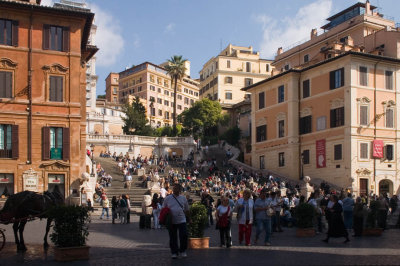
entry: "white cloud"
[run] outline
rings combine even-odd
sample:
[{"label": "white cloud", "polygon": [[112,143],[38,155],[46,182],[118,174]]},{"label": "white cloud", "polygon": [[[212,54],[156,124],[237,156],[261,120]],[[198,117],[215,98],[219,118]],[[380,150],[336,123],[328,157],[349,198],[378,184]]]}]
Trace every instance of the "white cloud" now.
[{"label": "white cloud", "polygon": [[121,33],[121,27],[120,27],[117,19],[110,14],[100,8],[94,4],[88,5],[95,14],[95,20],[94,22],[97,26],[97,30],[95,40],[95,44],[99,49],[96,55],[97,59],[96,64],[99,66],[108,66],[112,65],[117,62],[118,56],[122,53],[124,46],[124,40]]},{"label": "white cloud", "polygon": [[41,3],[41,5],[46,6],[53,6],[54,2],[53,0],[42,0]]},{"label": "white cloud", "polygon": [[134,34],[133,37],[133,47],[135,48],[139,48],[141,44],[139,35],[138,34]]},{"label": "white cloud", "polygon": [[170,23],[165,27],[164,32],[165,33],[172,33],[174,32],[175,24],[176,23]]},{"label": "white cloud", "polygon": [[310,38],[311,29],[318,28],[323,25],[325,21],[329,16],[332,9],[332,0],[318,0],[300,8],[294,17],[287,16],[277,20],[267,15],[259,15],[254,17],[256,21],[262,24],[263,34],[263,39],[260,48],[261,55],[265,58],[273,58],[279,46],[284,48],[292,45],[300,41]]}]

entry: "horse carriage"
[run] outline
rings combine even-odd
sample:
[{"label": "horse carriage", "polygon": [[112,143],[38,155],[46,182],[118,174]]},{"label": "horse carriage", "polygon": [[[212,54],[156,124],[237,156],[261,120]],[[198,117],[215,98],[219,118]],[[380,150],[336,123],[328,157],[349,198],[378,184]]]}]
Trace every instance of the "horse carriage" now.
[{"label": "horse carriage", "polygon": [[[46,230],[44,238],[44,247],[48,248],[47,238],[52,220],[48,215],[48,211],[55,206],[64,204],[64,199],[59,191],[56,190],[52,192],[47,191],[42,194],[30,191],[23,191],[10,196],[5,203],[3,208],[0,212],[0,224],[13,224],[13,228],[15,240],[17,247],[17,251],[26,251],[23,235],[24,229],[27,222],[37,219],[47,219]],[[0,228],[0,250],[4,247],[6,240],[4,232],[5,230]]]}]

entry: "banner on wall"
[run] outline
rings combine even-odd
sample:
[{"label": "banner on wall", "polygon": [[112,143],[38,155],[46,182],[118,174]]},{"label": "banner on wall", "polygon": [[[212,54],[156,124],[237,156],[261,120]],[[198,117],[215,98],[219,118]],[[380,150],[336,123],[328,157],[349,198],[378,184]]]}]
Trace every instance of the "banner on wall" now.
[{"label": "banner on wall", "polygon": [[378,158],[383,158],[383,140],[374,140],[373,143],[373,157]]},{"label": "banner on wall", "polygon": [[325,168],[326,166],[326,140],[324,139],[322,140],[317,140],[316,143],[316,162],[317,168]]}]

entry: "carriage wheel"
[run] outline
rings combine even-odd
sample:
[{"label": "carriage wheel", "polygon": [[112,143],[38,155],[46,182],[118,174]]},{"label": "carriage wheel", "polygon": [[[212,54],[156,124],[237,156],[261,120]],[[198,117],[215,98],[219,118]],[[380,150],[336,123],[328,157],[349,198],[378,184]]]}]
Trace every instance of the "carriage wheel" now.
[{"label": "carriage wheel", "polygon": [[3,230],[0,229],[0,250],[2,250],[5,244],[6,238],[5,239],[5,235],[3,231]]}]

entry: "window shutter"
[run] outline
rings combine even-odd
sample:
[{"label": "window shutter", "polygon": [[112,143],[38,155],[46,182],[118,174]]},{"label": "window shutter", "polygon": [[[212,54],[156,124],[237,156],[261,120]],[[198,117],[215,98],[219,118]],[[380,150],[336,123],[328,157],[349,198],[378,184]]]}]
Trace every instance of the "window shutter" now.
[{"label": "window shutter", "polygon": [[49,160],[50,158],[50,128],[48,127],[43,127],[42,130],[42,159],[45,160]]},{"label": "window shutter", "polygon": [[56,77],[54,76],[50,76],[50,81],[49,96],[49,100],[52,101],[57,101],[56,95],[57,87]]},{"label": "window shutter", "polygon": [[18,46],[18,34],[19,22],[17,21],[12,21],[12,46]]},{"label": "window shutter", "polygon": [[66,161],[70,159],[70,128],[63,128],[63,145],[62,150],[63,156],[63,160]]},{"label": "window shutter", "polygon": [[5,72],[5,98],[11,98],[12,96],[12,72]]},{"label": "window shutter", "polygon": [[68,27],[64,27],[63,30],[63,50],[64,52],[68,52],[70,49],[69,50],[70,36],[70,31]]},{"label": "window shutter", "polygon": [[360,124],[363,125],[368,125],[368,107],[366,106],[360,106]]},{"label": "window shutter", "polygon": [[335,89],[335,71],[331,71],[330,74],[330,87],[331,91],[333,89]]},{"label": "window shutter", "polygon": [[341,86],[344,86],[344,68],[341,68],[340,71],[341,82]]},{"label": "window shutter", "polygon": [[330,126],[331,128],[335,127],[336,122],[335,115],[336,117],[335,110],[335,109],[331,110],[330,111]]},{"label": "window shutter", "polygon": [[386,159],[390,161],[393,160],[393,145],[386,145]]},{"label": "window shutter", "polygon": [[19,126],[17,125],[12,125],[12,157],[13,159],[17,159],[19,156],[19,130],[18,132]]},{"label": "window shutter", "polygon": [[57,96],[56,100],[59,102],[63,102],[63,77],[57,77],[56,80],[56,96]]},{"label": "window shutter", "polygon": [[48,25],[44,25],[43,30],[43,48],[44,50],[48,50],[50,46],[50,26]]},{"label": "window shutter", "polygon": [[394,121],[393,118],[393,109],[387,109],[386,114],[386,127],[391,128],[393,128],[394,124],[393,126],[394,123],[392,122]]}]

